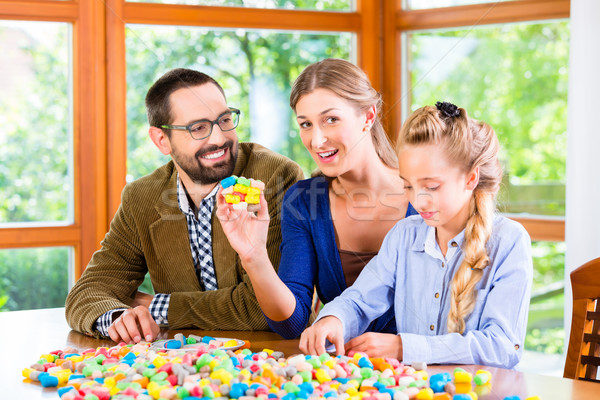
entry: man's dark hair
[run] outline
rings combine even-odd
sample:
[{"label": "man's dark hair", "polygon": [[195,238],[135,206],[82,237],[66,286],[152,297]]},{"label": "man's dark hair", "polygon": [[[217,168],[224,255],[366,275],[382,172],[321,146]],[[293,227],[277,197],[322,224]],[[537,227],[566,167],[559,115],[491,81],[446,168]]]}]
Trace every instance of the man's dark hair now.
[{"label": "man's dark hair", "polygon": [[[198,86],[207,83],[211,83],[217,86],[225,98],[224,90],[215,79],[204,73],[189,69],[181,68],[177,68],[166,73],[155,82],[148,91],[145,100],[147,115],[150,126],[159,127],[162,125],[167,125],[171,123],[171,108],[169,100],[171,94],[177,90],[182,88]],[[165,130],[168,136],[171,130]]]}]

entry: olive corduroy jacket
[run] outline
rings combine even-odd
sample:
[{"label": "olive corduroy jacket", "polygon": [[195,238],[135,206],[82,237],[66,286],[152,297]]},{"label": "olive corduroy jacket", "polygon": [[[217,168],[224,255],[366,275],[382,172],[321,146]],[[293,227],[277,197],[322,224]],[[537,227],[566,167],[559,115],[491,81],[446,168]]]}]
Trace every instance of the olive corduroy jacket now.
[{"label": "olive corduroy jacket", "polygon": [[[212,242],[214,266],[219,290],[203,291],[197,277],[191,252],[186,218],[179,208],[177,200],[177,171],[171,161],[152,173],[127,185],[122,192],[122,202],[101,245],[101,249],[95,252],[87,267],[68,295],[66,303],[66,318],[72,329],[89,335],[100,336],[95,326],[97,318],[108,311],[119,308],[130,308],[138,288],[148,271],[156,293],[171,294],[168,312],[168,322],[171,329],[194,327],[209,330],[265,330],[269,328],[255,296],[250,280],[243,268],[238,256],[230,245],[213,210],[212,221]],[[276,269],[279,264],[281,236],[280,224],[281,208],[284,193],[290,186],[303,177],[302,171],[296,163],[257,144],[240,142],[234,175],[250,177],[265,181],[265,197],[268,203],[270,219],[267,243],[268,256]]]}]

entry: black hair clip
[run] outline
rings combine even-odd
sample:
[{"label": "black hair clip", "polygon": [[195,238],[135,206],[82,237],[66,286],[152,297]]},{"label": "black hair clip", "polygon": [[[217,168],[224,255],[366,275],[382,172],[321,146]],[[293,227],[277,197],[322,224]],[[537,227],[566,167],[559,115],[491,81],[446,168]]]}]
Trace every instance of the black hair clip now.
[{"label": "black hair clip", "polygon": [[436,108],[444,115],[451,118],[456,117],[460,115],[460,111],[457,106],[451,103],[447,102],[438,102],[440,101],[436,102]]}]

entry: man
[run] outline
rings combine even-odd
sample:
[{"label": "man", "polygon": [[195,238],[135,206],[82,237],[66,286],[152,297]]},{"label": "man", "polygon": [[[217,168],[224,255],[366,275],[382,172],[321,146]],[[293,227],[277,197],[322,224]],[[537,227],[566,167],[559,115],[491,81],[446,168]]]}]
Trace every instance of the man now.
[{"label": "man", "polygon": [[[115,341],[135,342],[155,340],[161,323],[173,329],[192,327],[210,330],[259,330],[268,328],[248,278],[235,251],[231,248],[215,215],[215,198],[220,180],[233,174],[265,181],[264,195],[268,203],[270,220],[267,251],[274,266],[279,264],[280,226],[280,211],[284,192],[304,175],[296,163],[257,144],[238,142],[235,129],[239,119],[239,110],[228,107],[223,89],[214,79],[205,74],[187,69],[175,69],[162,76],[148,91],[146,99],[150,138],[162,153],[171,157],[171,161],[150,174],[127,185],[123,191],[121,204],[102,243],[101,249],[95,253],[83,274],[69,293],[66,303],[66,319],[73,329],[93,336],[108,336]],[[149,272],[156,295],[152,296],[137,291],[145,276]]]}]

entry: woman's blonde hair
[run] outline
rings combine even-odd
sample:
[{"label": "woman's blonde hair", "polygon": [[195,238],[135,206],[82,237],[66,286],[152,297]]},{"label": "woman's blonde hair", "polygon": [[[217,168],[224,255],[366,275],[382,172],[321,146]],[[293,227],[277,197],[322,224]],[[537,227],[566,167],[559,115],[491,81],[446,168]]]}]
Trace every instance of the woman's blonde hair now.
[{"label": "woman's blonde hair", "polygon": [[290,106],[295,111],[298,102],[302,96],[309,94],[316,89],[327,89],[349,102],[360,112],[366,111],[375,104],[377,114],[373,124],[370,129],[372,141],[377,154],[384,164],[391,168],[397,169],[398,163],[397,155],[386,134],[379,117],[382,105],[381,95],[372,86],[366,74],[360,68],[348,61],[341,59],[325,59],[306,67],[294,82],[290,96]]},{"label": "woman's blonde hair", "polygon": [[475,287],[481,278],[484,269],[489,263],[486,244],[491,234],[495,210],[495,199],[502,177],[502,169],[498,159],[499,145],[495,132],[489,124],[469,118],[466,111],[451,104],[438,102],[437,107],[425,106],[412,113],[401,128],[397,143],[398,152],[404,145],[434,144],[442,147],[450,162],[458,166],[466,173],[472,172],[475,168],[479,167],[479,179],[471,200],[469,217],[465,230],[465,242],[463,248],[464,260],[454,275],[451,285],[450,311],[448,316],[447,327],[449,332],[463,333],[465,329],[465,318],[473,311],[476,301]]}]

